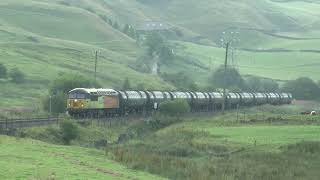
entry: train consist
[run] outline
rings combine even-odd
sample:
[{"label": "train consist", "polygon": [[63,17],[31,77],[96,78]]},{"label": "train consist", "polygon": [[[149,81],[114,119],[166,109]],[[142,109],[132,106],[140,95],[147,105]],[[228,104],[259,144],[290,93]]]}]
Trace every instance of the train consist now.
[{"label": "train consist", "polygon": [[[86,116],[90,117],[93,116],[112,116],[117,115],[119,116],[132,113],[143,113],[141,112],[149,113],[158,110],[161,103],[178,99],[186,100],[190,104],[191,111],[195,112],[208,111],[220,111],[224,102],[223,93],[215,92],[180,92],[158,91],[118,91],[111,89],[94,89],[78,88],[70,91],[67,104],[68,113],[72,116]],[[251,106],[267,104],[277,105],[290,104],[292,100],[292,95],[288,93],[227,93],[226,100],[226,108],[229,109],[236,108],[238,105],[242,107],[247,106]]]}]

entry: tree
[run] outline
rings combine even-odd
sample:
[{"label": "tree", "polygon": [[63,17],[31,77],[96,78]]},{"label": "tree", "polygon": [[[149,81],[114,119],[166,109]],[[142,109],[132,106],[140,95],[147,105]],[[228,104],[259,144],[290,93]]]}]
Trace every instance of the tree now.
[{"label": "tree", "polygon": [[67,94],[62,92],[58,92],[57,94],[47,96],[43,99],[42,104],[44,110],[48,112],[50,112],[50,102],[51,104],[51,112],[55,114],[63,113],[66,112],[66,106],[67,98]]},{"label": "tree", "polygon": [[72,140],[76,139],[79,135],[79,130],[78,125],[74,122],[70,120],[64,120],[59,124],[62,134],[62,138],[65,144],[69,145]]},{"label": "tree", "polygon": [[69,91],[75,88],[81,88],[99,87],[99,84],[95,84],[93,80],[78,74],[64,74],[60,76],[52,82],[49,88],[49,93],[52,95],[58,94],[60,92],[67,94]]},{"label": "tree", "polygon": [[230,88],[238,88],[242,89],[244,85],[244,81],[239,72],[234,68],[230,68],[230,67],[226,69],[226,75],[224,66],[220,66],[212,75],[211,82],[209,83],[213,83],[215,87],[220,88],[225,88],[223,87]]},{"label": "tree", "polygon": [[111,27],[113,24],[113,23],[111,19],[108,19],[108,23]]},{"label": "tree", "polygon": [[128,32],[128,34],[131,38],[136,39],[136,31],[131,25]]},{"label": "tree", "polygon": [[9,75],[14,83],[18,83],[16,84],[23,83],[25,80],[25,75],[22,71],[17,68],[13,68],[10,73]]},{"label": "tree", "polygon": [[7,69],[5,65],[1,64],[0,65],[0,79],[4,79],[7,78]]},{"label": "tree", "polygon": [[180,90],[191,91],[197,91],[198,89],[198,87],[194,80],[190,77],[190,75],[184,72],[180,72],[172,74],[164,73],[160,76],[164,79],[163,80],[168,82],[172,84]]},{"label": "tree", "polygon": [[162,46],[159,51],[159,56],[161,61],[165,63],[167,63],[174,58],[174,56],[170,47],[166,46]]},{"label": "tree", "polygon": [[246,81],[246,89],[251,92],[256,92],[261,91],[262,88],[260,87],[262,86],[261,83],[261,79],[257,77],[249,77]]},{"label": "tree", "polygon": [[311,79],[307,77],[302,77],[292,81],[290,81],[285,84],[283,88],[283,91],[292,93],[294,98],[301,100],[313,100],[319,98],[320,89],[316,83]]},{"label": "tree", "polygon": [[161,113],[165,115],[174,116],[179,116],[186,113],[190,111],[190,107],[187,101],[186,100],[178,99],[173,101],[168,101],[161,103],[159,108]]},{"label": "tree", "polygon": [[155,54],[153,53],[159,54],[160,49],[163,47],[164,42],[164,38],[158,33],[153,33],[149,34],[146,38],[145,45],[146,45],[148,49],[147,48],[147,53],[149,56],[153,56]]},{"label": "tree", "polygon": [[125,90],[130,90],[131,89],[131,85],[129,80],[130,79],[126,78],[123,84],[122,89]]},{"label": "tree", "polygon": [[58,77],[58,78],[53,81],[49,87],[49,94],[44,98],[42,102],[44,110],[49,111],[50,97],[51,95],[51,107],[52,113],[63,113],[66,111],[66,107],[67,95],[69,91],[75,88],[85,88],[96,87],[100,87],[99,84],[95,84],[93,80],[77,74],[65,74]]},{"label": "tree", "polygon": [[162,36],[158,33],[152,33],[146,37],[145,45],[147,46],[147,55],[151,57],[153,57],[156,55],[160,57],[161,62],[166,63],[167,63],[174,58],[174,56],[172,52],[172,50],[169,45]]},{"label": "tree", "polygon": [[112,25],[114,29],[120,30],[118,29],[120,28],[118,23],[115,21],[114,21],[113,25]]},{"label": "tree", "polygon": [[128,35],[129,33],[128,34],[130,27],[128,24],[125,24],[125,25],[122,32],[123,32],[123,33]]},{"label": "tree", "polygon": [[274,80],[268,79],[264,79],[262,80],[261,81],[261,89],[265,92],[277,92],[279,89],[279,84]]}]

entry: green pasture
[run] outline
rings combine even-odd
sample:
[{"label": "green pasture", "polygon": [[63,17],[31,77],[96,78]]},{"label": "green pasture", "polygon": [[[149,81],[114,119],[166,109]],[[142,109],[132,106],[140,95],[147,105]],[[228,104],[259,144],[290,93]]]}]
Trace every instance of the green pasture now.
[{"label": "green pasture", "polygon": [[[318,39],[302,40],[291,40],[267,35],[255,30],[246,30],[264,28],[268,30],[281,29],[274,34],[292,37],[307,38],[318,38],[319,4],[304,1],[294,2],[289,1],[279,2],[269,0],[255,1],[219,2],[215,0],[209,0],[198,2],[189,0],[185,1],[165,1],[150,3],[144,3],[140,1],[90,1],[86,0],[73,2],[67,5],[61,1],[15,0],[0,1],[0,62],[6,65],[10,69],[17,67],[25,72],[27,81],[21,85],[15,85],[8,80],[0,81],[1,85],[0,92],[1,98],[0,107],[39,106],[40,97],[46,95],[49,83],[62,73],[76,73],[93,78],[94,60],[94,50],[100,50],[98,68],[98,80],[103,87],[110,88],[120,88],[124,79],[128,77],[133,86],[141,84],[150,89],[168,90],[174,88],[158,77],[138,72],[132,68],[136,60],[142,53],[143,49],[138,46],[135,41],[112,27],[98,16],[105,15],[121,24],[128,23],[137,27],[151,17],[159,17],[172,26],[181,29],[184,35],[180,40],[189,41],[195,37],[200,36],[210,44],[214,44],[220,37],[219,33],[225,29],[227,23],[240,28],[240,47],[255,49],[262,49],[281,48],[297,50],[316,50],[319,43]],[[236,64],[243,75],[253,75],[281,80],[289,80],[304,76],[319,80],[318,73],[320,53],[295,52],[275,53],[237,51],[235,54]],[[224,62],[224,49],[178,41],[174,41],[175,53],[180,56],[167,65],[162,66],[161,72],[176,73],[182,71],[187,72],[201,88],[208,86],[209,75]],[[285,24],[278,23],[284,19]],[[300,31],[301,26],[306,28]],[[284,31],[293,28],[293,30]]]},{"label": "green pasture", "polygon": [[[320,79],[319,73],[316,72],[320,65],[318,60],[320,57],[320,53],[292,52],[252,52],[237,50],[235,53],[235,63],[232,62],[231,57],[229,60],[229,64],[239,69],[240,73],[244,75],[252,75],[269,78],[283,80],[291,80],[303,76],[312,78],[316,80]],[[193,69],[188,69],[188,72],[192,73],[194,77],[198,77],[198,74],[208,77],[211,71],[223,65],[225,57],[225,49],[221,48],[197,45],[190,43],[183,43],[177,42],[179,49],[177,54],[186,55],[192,58],[194,62],[200,64],[208,69],[204,69],[200,67],[193,67]],[[205,78],[201,80],[206,80],[209,78]]]},{"label": "green pasture", "polygon": [[23,139],[18,139],[2,136],[0,138],[1,155],[0,166],[0,178],[3,179],[77,179],[144,179],[162,179],[162,178],[143,172],[131,170],[107,158],[103,152],[96,150],[77,147],[69,147],[53,145],[33,140]]}]

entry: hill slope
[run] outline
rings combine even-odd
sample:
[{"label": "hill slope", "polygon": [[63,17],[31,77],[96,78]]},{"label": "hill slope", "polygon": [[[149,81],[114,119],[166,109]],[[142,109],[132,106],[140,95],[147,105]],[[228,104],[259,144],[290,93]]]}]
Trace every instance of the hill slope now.
[{"label": "hill slope", "polygon": [[[320,13],[320,4],[315,1],[281,1],[263,0],[259,1],[251,0],[229,1],[206,0],[199,2],[191,0],[166,0],[162,1],[140,0],[127,0],[117,1],[95,0],[5,0],[0,2],[0,63],[4,63],[9,68],[18,67],[27,74],[27,83],[19,85],[14,84],[8,81],[1,81],[0,95],[2,99],[0,107],[33,105],[39,107],[40,97],[46,94],[48,84],[60,74],[67,73],[78,73],[92,77],[94,66],[93,51],[98,50],[102,51],[99,55],[98,80],[106,87],[120,87],[124,79],[128,77],[133,85],[142,84],[151,89],[173,89],[172,85],[168,84],[158,77],[138,72],[131,68],[136,59],[143,51],[134,40],[108,24],[101,16],[105,16],[122,25],[126,23],[138,27],[145,21],[152,20],[159,20],[179,29],[184,33],[180,41],[171,42],[177,46],[176,53],[188,58],[176,60],[162,69],[166,72],[174,72],[185,71],[196,80],[198,84],[205,86],[210,73],[223,62],[224,50],[218,47],[222,31],[228,29],[240,31],[239,36],[241,42],[238,47],[254,50],[284,49],[292,51],[282,53],[239,51],[236,57],[237,63],[242,74],[250,74],[282,80],[294,79],[300,76],[309,76],[316,80],[320,79],[316,72],[320,65],[317,61],[319,54],[314,52],[308,52],[318,50],[317,46],[320,42]],[[206,47],[193,43],[205,43]],[[216,45],[214,48],[208,45]]]},{"label": "hill slope", "polygon": [[131,170],[113,161],[107,159],[103,152],[96,150],[77,147],[66,147],[48,144],[33,140],[20,139],[16,139],[4,136],[0,136],[1,145],[0,143],[2,160],[0,162],[0,178],[3,179],[77,179],[144,179],[163,179],[163,178],[146,173]]}]

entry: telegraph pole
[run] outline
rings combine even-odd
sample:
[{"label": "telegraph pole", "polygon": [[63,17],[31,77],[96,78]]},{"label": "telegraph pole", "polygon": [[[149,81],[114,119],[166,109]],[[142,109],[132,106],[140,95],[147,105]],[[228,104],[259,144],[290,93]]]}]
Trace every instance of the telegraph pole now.
[{"label": "telegraph pole", "polygon": [[94,84],[95,82],[94,86],[96,86],[97,78],[97,71],[98,57],[98,52],[96,49],[95,54],[95,65],[94,74],[95,72],[94,77]]},{"label": "telegraph pole", "polygon": [[229,46],[229,42],[227,42],[226,47],[225,63],[224,66],[224,77],[223,92],[223,98],[222,111],[223,115],[225,113],[226,99],[227,101],[226,92],[226,80],[227,72],[228,56]]}]

